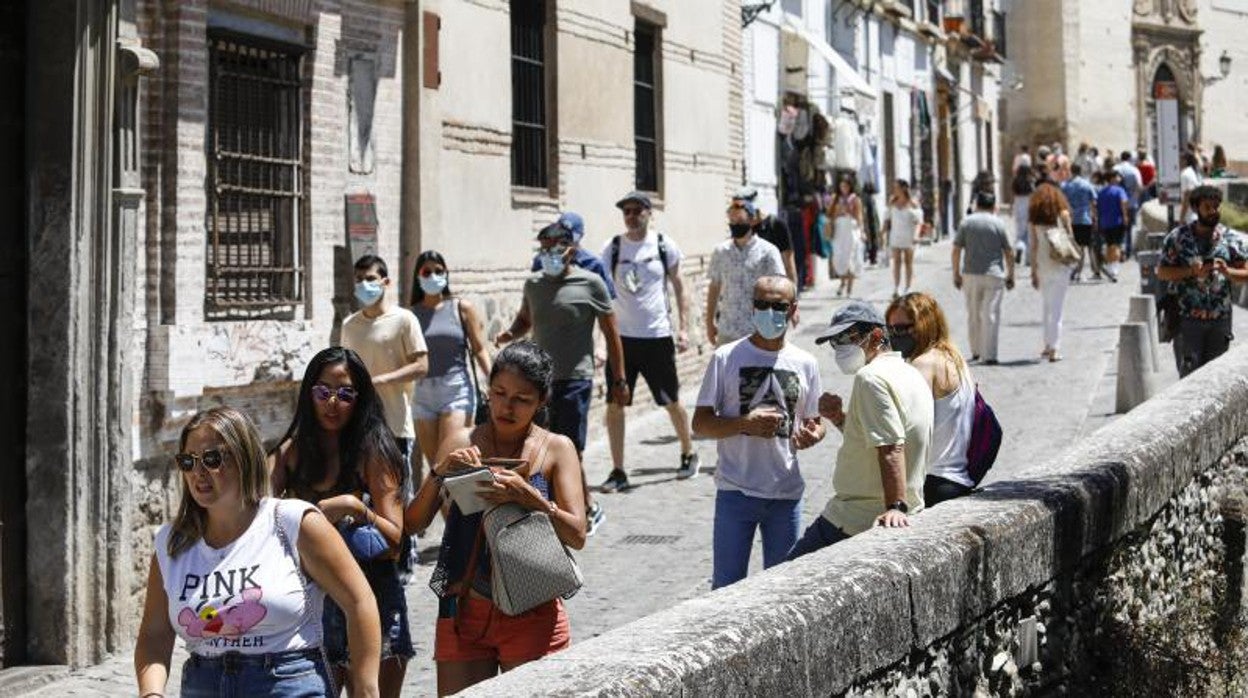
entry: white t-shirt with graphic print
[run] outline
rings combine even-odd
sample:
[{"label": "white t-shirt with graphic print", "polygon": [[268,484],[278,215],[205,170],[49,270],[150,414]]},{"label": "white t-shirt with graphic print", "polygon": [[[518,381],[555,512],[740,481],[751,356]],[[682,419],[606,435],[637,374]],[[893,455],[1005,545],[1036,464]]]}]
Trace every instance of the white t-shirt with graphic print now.
[{"label": "white t-shirt with graphic print", "polygon": [[717,443],[718,458],[715,480],[718,489],[739,491],[749,496],[767,499],[800,499],[804,490],[804,482],[790,437],[804,419],[818,417],[818,398],[822,391],[817,361],[811,354],[789,343],[779,351],[767,351],[756,346],[747,337],[717,348],[708,365],[696,403],[698,407],[712,407],[720,417],[742,417],[756,407],[774,407],[784,412],[786,418],[774,438],[765,438],[740,434],[720,439]]},{"label": "white t-shirt with graphic print", "polygon": [[[640,338],[660,338],[673,336],[668,310],[667,287],[668,273],[681,262],[683,255],[674,240],[669,235],[663,235],[667,267],[665,271],[659,254],[658,231],[650,230],[642,241],[632,241],[625,235],[620,235],[620,259],[616,265],[614,282],[618,293],[614,303],[619,331],[621,337]],[[614,245],[609,239],[600,256],[604,267],[609,273],[612,268]]]},{"label": "white t-shirt with graphic print", "polygon": [[[306,590],[301,579],[297,544],[303,513],[316,507],[304,501],[263,498],[253,522],[239,538],[222,548],[212,548],[202,540],[170,559],[166,547],[171,530],[170,523],[161,527],[155,537],[155,551],[167,598],[169,622],[192,654],[214,656],[232,651],[250,655],[316,648],[322,645],[321,617],[325,592],[308,578]],[[280,522],[292,552],[288,554],[276,527]]]}]

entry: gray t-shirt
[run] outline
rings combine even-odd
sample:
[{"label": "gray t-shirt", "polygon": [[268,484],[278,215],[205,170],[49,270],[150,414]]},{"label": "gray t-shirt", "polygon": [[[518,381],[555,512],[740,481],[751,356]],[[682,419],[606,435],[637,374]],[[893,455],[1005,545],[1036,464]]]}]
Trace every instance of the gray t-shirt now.
[{"label": "gray t-shirt", "polygon": [[529,278],[524,287],[524,297],[530,313],[534,341],[553,358],[555,380],[592,380],[594,372],[593,349],[593,331],[596,320],[601,316],[613,313],[611,300],[604,282],[595,274],[576,267],[569,267],[567,274],[559,279],[542,274]]},{"label": "gray t-shirt", "polygon": [[964,249],[962,274],[984,275],[1005,278],[1003,255],[1012,254],[1010,239],[1005,227],[1001,220],[995,214],[984,212],[976,212],[966,217],[959,226],[953,244]]}]

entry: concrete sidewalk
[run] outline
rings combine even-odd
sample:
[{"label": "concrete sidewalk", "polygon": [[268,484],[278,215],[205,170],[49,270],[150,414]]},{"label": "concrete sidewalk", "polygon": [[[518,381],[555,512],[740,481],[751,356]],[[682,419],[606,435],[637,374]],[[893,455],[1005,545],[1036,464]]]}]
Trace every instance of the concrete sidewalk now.
[{"label": "concrete sidewalk", "polygon": [[[710,590],[715,448],[712,442],[697,443],[704,465],[701,476],[687,481],[675,481],[679,452],[665,412],[651,409],[647,414],[629,413],[626,463],[635,488],[626,494],[599,495],[607,516],[604,526],[577,557],[587,578],[585,587],[568,605],[575,643]],[[973,367],[974,378],[1006,429],[1002,452],[989,480],[1006,478],[1046,460],[1113,418],[1115,353],[1119,323],[1125,322],[1129,297],[1138,291],[1138,267],[1132,262],[1124,265],[1120,283],[1073,284],[1067,299],[1062,363],[1041,362],[1040,293],[1029,287],[1029,269],[1020,266],[1017,287],[1004,301],[1000,365]],[[408,590],[411,623],[418,654],[409,666],[405,695],[424,696],[436,694],[432,646],[436,603],[427,583],[441,535],[437,523],[420,545],[422,564]],[[801,324],[791,339],[818,357],[825,390],[847,395],[852,380],[837,371],[831,352],[812,341],[840,302],[826,277],[800,300]],[[961,294],[952,288],[948,241],[917,250],[914,289],[930,292],[942,303],[959,344],[966,348],[966,316]],[[49,685],[36,695],[51,696],[122,695],[134,689],[129,657],[120,657]],[[833,428],[823,442],[800,455],[807,486],[803,509],[803,527],[818,515],[831,493],[830,480],[840,436]],[[890,269],[869,269],[856,285],[859,296],[883,308],[890,299],[892,288]],[[610,460],[605,441],[589,445],[584,458],[590,482],[600,483],[610,470]],[[1159,386],[1177,379],[1169,346],[1163,345]],[[1248,338],[1248,315],[1241,308],[1236,315],[1237,335]],[[691,409],[697,385],[686,385],[684,400]],[[178,656],[168,695],[176,695]],[[756,545],[752,571],[761,568],[760,547]],[[912,524],[922,526],[921,515]]]}]

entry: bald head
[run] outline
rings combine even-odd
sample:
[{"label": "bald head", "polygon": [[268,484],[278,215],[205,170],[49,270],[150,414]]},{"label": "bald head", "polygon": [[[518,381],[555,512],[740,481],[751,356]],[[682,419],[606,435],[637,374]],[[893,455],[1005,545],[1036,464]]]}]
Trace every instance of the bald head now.
[{"label": "bald head", "polygon": [[754,285],[754,298],[766,300],[780,300],[792,302],[796,300],[796,289],[792,281],[785,276],[772,275],[760,277]]}]

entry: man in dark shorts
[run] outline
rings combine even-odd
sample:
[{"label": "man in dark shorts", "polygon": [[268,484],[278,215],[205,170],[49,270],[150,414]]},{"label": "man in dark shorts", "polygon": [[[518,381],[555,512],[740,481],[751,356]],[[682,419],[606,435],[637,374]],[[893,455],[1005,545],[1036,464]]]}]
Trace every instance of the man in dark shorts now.
[{"label": "man in dark shorts", "polygon": [[[575,229],[563,224],[565,217],[541,230],[538,237],[542,250],[538,258],[543,272],[526,280],[521,306],[509,329],[497,335],[495,344],[502,345],[523,337],[531,329],[538,346],[551,355],[554,366],[554,379],[548,408],[550,430],[570,438],[580,455],[585,446],[594,365],[593,346],[593,329],[596,322],[605,338],[609,361],[616,366],[624,366],[616,319],[606,285],[600,276],[572,264],[580,237]],[[592,535],[605,518],[600,504],[592,500],[582,471],[588,522],[588,535]],[[632,400],[622,368],[611,377],[611,391],[615,400],[626,406]]]},{"label": "man in dark shorts", "polygon": [[[672,238],[650,228],[651,202],[645,193],[633,191],[615,204],[622,212],[626,232],[608,241],[600,256],[618,288],[614,306],[624,354],[625,377],[630,395],[634,392],[638,375],[644,377],[656,404],[665,408],[680,442],[681,455],[677,476],[681,480],[696,476],[699,466],[699,458],[693,447],[688,414],[680,402],[676,354],[687,350],[689,345],[687,330],[688,310],[684,286],[680,274],[681,251]],[[625,435],[625,406],[608,394],[606,422],[613,465],[612,471],[600,488],[602,492],[623,492],[631,487],[624,465]],[[673,333],[667,289],[669,280],[674,292],[678,332]],[[617,375],[614,365],[607,362],[607,377]]]},{"label": "man in dark shorts", "polygon": [[1107,169],[1103,174],[1106,184],[1097,195],[1097,226],[1106,246],[1105,253],[1104,273],[1112,282],[1117,282],[1121,256],[1121,251],[1130,218],[1130,197],[1127,192],[1121,185],[1122,175],[1113,169]]},{"label": "man in dark shorts", "polygon": [[1080,247],[1080,260],[1071,274],[1072,282],[1080,282],[1085,258],[1090,256],[1090,265],[1093,272],[1093,279],[1101,279],[1102,263],[1100,245],[1094,235],[1097,216],[1096,206],[1097,194],[1095,188],[1084,175],[1083,166],[1077,162],[1071,165],[1071,178],[1062,184],[1061,188],[1071,208],[1072,228],[1076,242]]},{"label": "man in dark shorts", "polygon": [[758,237],[771,243],[779,250],[783,261],[786,276],[797,284],[797,273],[791,231],[784,221],[771,214],[764,215],[756,204],[757,190],[751,186],[739,188],[734,194],[729,208],[750,204],[754,207],[751,213],[751,224],[755,233]]}]

